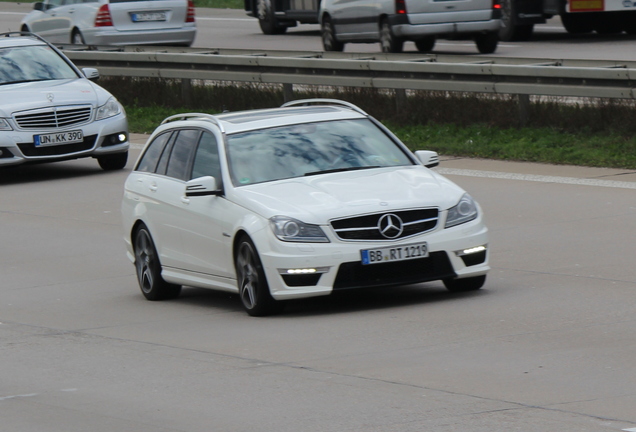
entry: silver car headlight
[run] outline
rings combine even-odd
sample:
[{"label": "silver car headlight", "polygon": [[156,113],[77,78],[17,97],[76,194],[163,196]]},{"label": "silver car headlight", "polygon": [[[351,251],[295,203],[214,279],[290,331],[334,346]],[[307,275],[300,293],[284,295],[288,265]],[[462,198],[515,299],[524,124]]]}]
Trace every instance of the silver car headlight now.
[{"label": "silver car headlight", "polygon": [[1,118],[0,119],[0,131],[8,131],[12,130],[12,128],[9,123],[7,119]]},{"label": "silver car headlight", "polygon": [[122,112],[122,108],[118,101],[113,97],[112,97],[103,105],[97,108],[96,120],[100,120],[108,118],[119,114]]},{"label": "silver car headlight", "polygon": [[329,240],[321,228],[317,225],[308,224],[292,218],[283,216],[275,216],[270,219],[270,225],[274,233],[279,240],[290,242],[298,242],[327,243]]},{"label": "silver car headlight", "polygon": [[477,218],[478,212],[477,204],[470,195],[464,194],[457,205],[449,209],[447,218],[445,228],[451,227],[468,222]]}]

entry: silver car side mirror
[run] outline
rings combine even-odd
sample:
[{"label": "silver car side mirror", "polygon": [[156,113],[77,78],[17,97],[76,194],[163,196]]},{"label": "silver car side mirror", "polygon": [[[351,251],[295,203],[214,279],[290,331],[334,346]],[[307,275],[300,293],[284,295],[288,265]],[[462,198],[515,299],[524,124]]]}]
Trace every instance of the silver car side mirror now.
[{"label": "silver car side mirror", "polygon": [[425,150],[420,150],[415,152],[415,154],[418,159],[425,167],[430,168],[435,167],[439,165],[439,156],[437,152]]},{"label": "silver car side mirror", "polygon": [[186,186],[185,193],[186,197],[209,196],[217,196],[222,194],[222,190],[218,188],[217,183],[215,178],[211,176],[206,176],[189,180],[191,181],[186,182]]}]

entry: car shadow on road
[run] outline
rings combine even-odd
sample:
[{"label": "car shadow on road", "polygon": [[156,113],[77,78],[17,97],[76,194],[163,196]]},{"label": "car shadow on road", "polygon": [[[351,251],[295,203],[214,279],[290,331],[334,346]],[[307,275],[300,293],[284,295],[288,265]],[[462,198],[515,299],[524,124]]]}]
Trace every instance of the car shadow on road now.
[{"label": "car shadow on road", "polygon": [[[419,284],[385,288],[369,288],[341,291],[325,296],[286,301],[285,310],[277,317],[297,317],[345,314],[432,304],[456,300],[461,301],[469,298],[480,297],[488,294],[488,290],[483,290],[461,293],[453,293],[446,290],[441,283],[432,282],[425,284]],[[173,301],[199,307],[208,307],[229,312],[237,312],[244,313],[238,295],[234,294],[211,290],[185,287],[179,298]]]},{"label": "car shadow on road", "polygon": [[[68,179],[100,175],[105,176],[117,174],[117,171],[110,172],[106,172],[100,168],[96,161],[91,159],[85,163],[82,161],[72,161],[36,164],[21,165],[13,167],[0,168],[0,186],[8,185],[51,181],[55,180]],[[123,171],[118,171],[120,175]]]}]

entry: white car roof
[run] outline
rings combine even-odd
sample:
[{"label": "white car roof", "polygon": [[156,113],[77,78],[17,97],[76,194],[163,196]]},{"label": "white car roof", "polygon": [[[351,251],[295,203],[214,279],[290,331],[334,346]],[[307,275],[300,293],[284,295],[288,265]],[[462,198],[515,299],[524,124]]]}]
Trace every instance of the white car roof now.
[{"label": "white car roof", "polygon": [[223,131],[228,134],[288,125],[335,120],[368,118],[364,112],[355,110],[345,106],[329,105],[312,105],[310,106],[296,106],[225,113],[213,116],[208,114],[190,113],[172,116],[166,119],[163,124],[169,124],[168,128],[173,127],[197,126],[204,127],[211,122],[216,124]]}]

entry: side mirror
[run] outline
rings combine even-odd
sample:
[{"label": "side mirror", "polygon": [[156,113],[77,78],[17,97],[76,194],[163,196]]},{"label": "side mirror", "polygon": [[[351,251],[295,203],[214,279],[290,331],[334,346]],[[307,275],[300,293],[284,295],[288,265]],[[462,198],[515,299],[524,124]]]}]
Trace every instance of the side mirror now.
[{"label": "side mirror", "polygon": [[42,2],[35,2],[33,5],[33,10],[44,11],[45,9],[44,3]]},{"label": "side mirror", "polygon": [[88,79],[92,81],[96,81],[100,78],[100,74],[97,68],[82,68],[82,71],[86,77]]},{"label": "side mirror", "polygon": [[222,190],[218,188],[217,183],[215,178],[211,176],[206,176],[189,180],[191,181],[186,182],[186,188],[185,193],[186,197],[209,196],[218,196],[222,194]]},{"label": "side mirror", "polygon": [[415,154],[418,159],[425,167],[430,168],[435,167],[439,165],[439,156],[437,152],[425,150],[420,150],[415,152]]}]

